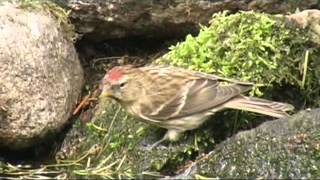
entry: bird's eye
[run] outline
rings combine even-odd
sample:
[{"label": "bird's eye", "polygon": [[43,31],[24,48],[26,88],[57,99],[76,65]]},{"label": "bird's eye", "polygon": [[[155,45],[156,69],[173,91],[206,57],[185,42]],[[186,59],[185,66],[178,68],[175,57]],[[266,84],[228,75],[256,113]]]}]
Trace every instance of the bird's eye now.
[{"label": "bird's eye", "polygon": [[127,82],[123,82],[119,84],[120,89],[121,88],[125,87],[126,83]]}]

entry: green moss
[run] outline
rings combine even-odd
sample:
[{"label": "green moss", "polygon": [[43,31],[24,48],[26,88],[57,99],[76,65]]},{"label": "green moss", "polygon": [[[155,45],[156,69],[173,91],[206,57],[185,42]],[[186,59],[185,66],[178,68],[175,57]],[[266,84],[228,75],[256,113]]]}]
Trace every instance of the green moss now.
[{"label": "green moss", "polygon": [[[61,162],[65,163],[69,161],[76,161],[82,157],[85,154],[93,149],[95,152],[83,158],[80,166],[76,167],[72,167],[70,174],[74,177],[95,177],[112,178],[110,177],[119,178],[132,178],[132,174],[136,174],[136,157],[129,154],[133,151],[135,151],[134,148],[141,139],[145,132],[145,126],[129,117],[125,111],[118,105],[108,102],[104,102],[103,108],[108,107],[110,108],[105,109],[105,113],[94,121],[87,124],[84,130],[86,135],[84,142],[82,142],[79,152],[85,152],[81,154],[77,153],[67,159]],[[89,157],[91,162],[90,167],[86,165]],[[81,126],[79,123],[77,126]]]},{"label": "green moss", "polygon": [[[230,15],[226,12],[222,12],[214,15],[209,27],[202,26],[199,35],[195,37],[188,35],[185,41],[174,46],[170,47],[171,51],[156,61],[156,63],[174,65],[209,73],[214,73],[221,76],[249,81],[257,84],[250,95],[263,95],[263,91],[274,86],[280,86],[291,85],[301,90],[304,99],[308,104],[313,106],[320,105],[320,98],[318,93],[320,89],[318,78],[320,74],[320,64],[317,58],[320,54],[319,48],[312,43],[305,30],[298,29],[286,23],[284,18],[260,13],[248,12],[242,12]],[[305,54],[309,52],[308,63],[304,64],[305,60]],[[303,74],[305,67],[307,70]],[[302,80],[305,76],[305,81]]]}]

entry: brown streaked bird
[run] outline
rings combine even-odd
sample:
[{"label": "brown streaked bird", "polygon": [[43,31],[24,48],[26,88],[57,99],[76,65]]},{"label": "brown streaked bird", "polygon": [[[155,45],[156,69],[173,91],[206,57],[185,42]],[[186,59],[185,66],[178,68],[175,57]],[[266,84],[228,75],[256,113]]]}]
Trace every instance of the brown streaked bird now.
[{"label": "brown streaked bird", "polygon": [[143,67],[136,68],[132,66],[118,66],[111,69],[105,76],[101,82],[100,87],[102,91],[100,97],[110,97],[117,101],[131,114],[145,122],[159,126],[168,130],[162,139],[154,144],[153,147],[165,140],[176,141],[181,133],[188,130],[196,129],[208,119],[208,117],[218,111],[228,108],[254,112],[278,118],[288,116],[287,111],[293,110],[293,106],[286,103],[272,101],[259,98],[245,96],[241,94],[248,91],[253,87],[252,83],[238,81],[217,76],[184,69],[171,66],[162,66],[152,65]]}]

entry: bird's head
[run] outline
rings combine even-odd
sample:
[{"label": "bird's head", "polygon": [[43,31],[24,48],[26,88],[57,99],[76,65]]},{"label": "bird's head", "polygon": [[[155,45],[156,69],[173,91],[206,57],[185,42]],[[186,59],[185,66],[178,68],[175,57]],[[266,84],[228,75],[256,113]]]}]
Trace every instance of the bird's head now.
[{"label": "bird's head", "polygon": [[137,100],[138,99],[142,89],[141,85],[139,81],[139,73],[137,69],[132,67],[133,66],[117,66],[113,68],[112,68],[104,77],[100,83],[101,94],[100,97],[107,97],[112,98],[122,103],[129,103]]}]

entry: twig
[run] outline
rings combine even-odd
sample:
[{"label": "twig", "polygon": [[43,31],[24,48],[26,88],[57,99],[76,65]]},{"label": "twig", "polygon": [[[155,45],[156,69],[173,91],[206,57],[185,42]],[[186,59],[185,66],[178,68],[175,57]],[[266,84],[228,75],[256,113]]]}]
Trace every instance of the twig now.
[{"label": "twig", "polygon": [[73,115],[75,115],[85,106],[89,103],[90,94],[89,94],[85,96],[76,108],[73,113]]},{"label": "twig", "polygon": [[98,58],[91,60],[93,61],[92,66],[94,67],[96,63],[100,61],[104,61],[118,59],[122,58],[122,56],[114,56],[112,57],[108,57]]},{"label": "twig", "polygon": [[97,97],[99,93],[98,94],[99,90],[100,89],[96,89],[92,94],[90,93],[84,97],[76,108],[73,112],[73,116],[74,115],[78,114],[79,111],[84,108],[91,103],[90,102],[90,101],[94,101],[97,100]]}]

